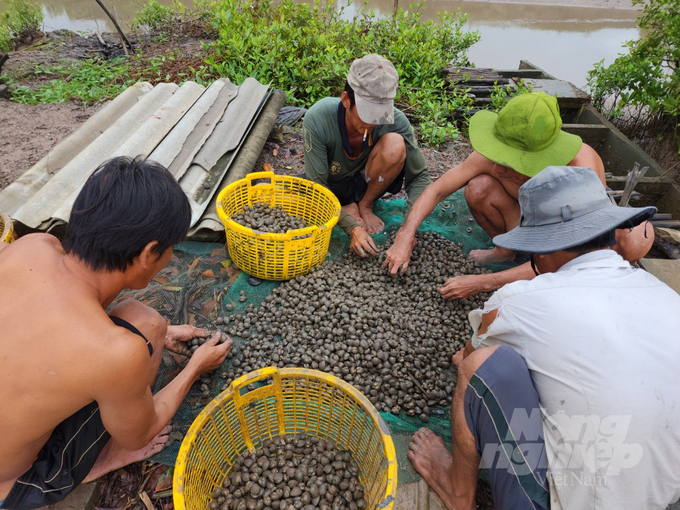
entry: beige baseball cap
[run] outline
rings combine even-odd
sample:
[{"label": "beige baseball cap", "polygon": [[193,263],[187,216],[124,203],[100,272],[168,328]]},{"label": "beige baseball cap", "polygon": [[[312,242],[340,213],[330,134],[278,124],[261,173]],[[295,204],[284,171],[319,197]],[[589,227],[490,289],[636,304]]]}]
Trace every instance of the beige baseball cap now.
[{"label": "beige baseball cap", "polygon": [[354,92],[358,115],[364,123],[375,125],[394,124],[394,99],[397,89],[399,76],[394,66],[389,60],[376,54],[369,54],[353,62],[348,73],[347,80]]}]

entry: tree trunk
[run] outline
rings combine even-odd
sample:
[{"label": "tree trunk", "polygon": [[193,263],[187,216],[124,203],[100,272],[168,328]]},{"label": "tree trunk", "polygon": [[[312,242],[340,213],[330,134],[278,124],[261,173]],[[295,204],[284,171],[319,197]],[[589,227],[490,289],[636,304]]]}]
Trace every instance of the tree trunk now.
[{"label": "tree trunk", "polygon": [[131,50],[133,49],[132,45],[127,38],[123,32],[121,28],[115,19],[104,5],[101,0],[95,0],[97,4],[101,7],[113,23],[120,36],[123,41],[123,47],[127,55],[127,51],[126,44]]}]

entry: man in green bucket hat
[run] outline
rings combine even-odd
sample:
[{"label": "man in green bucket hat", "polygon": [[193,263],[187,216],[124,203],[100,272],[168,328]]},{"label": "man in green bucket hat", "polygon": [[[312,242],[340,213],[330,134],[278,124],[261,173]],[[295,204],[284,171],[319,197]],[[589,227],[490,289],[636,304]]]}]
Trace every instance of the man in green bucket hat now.
[{"label": "man in green bucket hat", "polygon": [[[561,130],[562,123],[556,98],[541,92],[516,95],[498,114],[488,111],[479,111],[470,120],[469,135],[474,151],[464,162],[450,170],[426,188],[415,203],[386,255],[385,265],[394,276],[407,268],[415,242],[415,231],[440,202],[459,189],[465,186],[465,198],[476,221],[492,237],[505,233],[518,225],[520,216],[518,194],[520,186],[548,166],[576,166],[593,169],[605,187],[604,164],[594,149],[582,142],[581,138]],[[531,267],[526,263],[502,272],[449,278],[439,292],[446,299],[461,299],[485,291],[493,291],[510,282],[535,277]],[[654,235],[646,223],[631,230],[617,230],[615,250],[627,260],[632,262],[644,256],[650,250]],[[482,265],[515,259],[516,252],[497,246],[488,250],[472,250],[468,258]]]}]

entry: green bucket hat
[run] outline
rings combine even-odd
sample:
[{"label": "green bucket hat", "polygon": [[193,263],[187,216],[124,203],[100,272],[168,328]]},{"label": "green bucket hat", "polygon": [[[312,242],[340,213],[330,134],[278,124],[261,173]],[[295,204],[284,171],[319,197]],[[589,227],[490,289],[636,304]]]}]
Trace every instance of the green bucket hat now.
[{"label": "green bucket hat", "polygon": [[470,119],[469,134],[472,146],[479,153],[495,163],[512,169],[528,177],[532,177],[548,166],[565,166],[576,156],[582,145],[581,137],[561,131],[562,123],[556,98],[541,92],[523,94],[512,98],[502,110],[497,114],[484,110],[478,112]]}]

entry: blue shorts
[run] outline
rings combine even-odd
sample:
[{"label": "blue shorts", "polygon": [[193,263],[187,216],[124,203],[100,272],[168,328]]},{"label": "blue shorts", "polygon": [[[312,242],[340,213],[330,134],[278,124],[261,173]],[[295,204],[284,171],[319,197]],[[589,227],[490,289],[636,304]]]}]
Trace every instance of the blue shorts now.
[{"label": "blue shorts", "polygon": [[2,503],[3,508],[18,510],[38,508],[61,501],[88,475],[102,450],[110,438],[102,423],[97,402],[93,402],[65,420],[56,427],[48,441],[41,450],[31,468],[18,479]]},{"label": "blue shorts", "polygon": [[471,378],[465,394],[465,415],[468,426],[475,440],[482,467],[488,472],[494,503],[496,510],[549,509],[549,491],[547,481],[547,462],[538,396],[523,358],[509,346],[500,346],[481,366]]},{"label": "blue shorts", "polygon": [[[0,507],[10,510],[21,510],[37,508],[56,503],[63,500],[74,488],[82,482],[92,469],[99,455],[111,437],[104,427],[97,402],[95,401],[81,409],[58,425],[38,454],[37,459],[29,470],[16,481],[4,501],[0,502]],[[145,340],[151,357],[153,351],[152,345],[136,327],[124,320],[116,317],[110,317],[116,326],[125,328]]]}]

